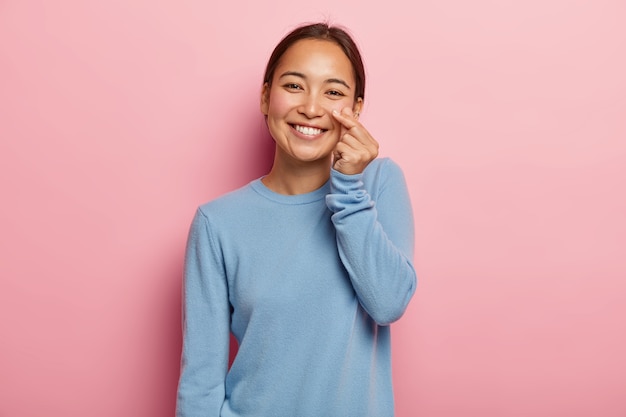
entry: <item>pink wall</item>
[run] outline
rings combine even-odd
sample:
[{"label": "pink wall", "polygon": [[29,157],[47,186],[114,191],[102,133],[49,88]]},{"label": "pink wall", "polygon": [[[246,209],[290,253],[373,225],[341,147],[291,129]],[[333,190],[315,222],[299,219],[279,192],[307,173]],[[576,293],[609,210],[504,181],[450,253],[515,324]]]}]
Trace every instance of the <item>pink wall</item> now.
[{"label": "pink wall", "polygon": [[419,290],[406,316],[394,326],[394,365],[398,417],[626,416],[626,156],[626,3],[618,0],[466,1],[462,0],[366,2],[325,0],[295,7],[292,1],[246,2],[159,1],[79,1],[51,2],[7,0],[0,2],[0,257],[0,415],[9,417],[62,416],[172,416],[180,347],[180,278],[186,230],[197,205],[260,175],[267,169],[270,145],[257,104],[263,66],[275,42],[296,23],[328,17],[351,28],[362,46],[370,77],[363,120],[381,143],[383,152],[405,167],[416,214]]}]

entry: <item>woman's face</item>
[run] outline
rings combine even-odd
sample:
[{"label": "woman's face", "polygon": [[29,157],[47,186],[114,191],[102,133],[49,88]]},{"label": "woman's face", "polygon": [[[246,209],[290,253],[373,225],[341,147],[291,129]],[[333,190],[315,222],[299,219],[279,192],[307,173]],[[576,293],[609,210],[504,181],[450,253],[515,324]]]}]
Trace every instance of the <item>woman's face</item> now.
[{"label": "woman's face", "polygon": [[261,100],[261,110],[267,117],[268,128],[277,145],[277,156],[289,159],[293,162],[311,162],[331,159],[333,150],[342,135],[342,127],[331,115],[333,110],[341,111],[345,106],[359,112],[362,99],[354,100],[355,82],[351,63],[340,47],[333,42],[321,40],[306,39],[295,42],[282,56],[276,69],[270,87],[266,84],[263,88]]}]

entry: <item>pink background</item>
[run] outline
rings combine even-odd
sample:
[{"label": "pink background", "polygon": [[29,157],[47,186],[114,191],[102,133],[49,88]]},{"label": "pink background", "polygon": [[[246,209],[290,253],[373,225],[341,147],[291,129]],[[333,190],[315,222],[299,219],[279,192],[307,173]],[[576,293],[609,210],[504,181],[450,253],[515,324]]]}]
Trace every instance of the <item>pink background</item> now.
[{"label": "pink background", "polygon": [[180,281],[186,232],[196,206],[265,173],[272,147],[257,105],[263,67],[276,41],[297,23],[328,18],[351,28],[363,50],[369,75],[363,121],[381,144],[382,154],[393,158],[405,168],[416,215],[416,265],[421,282],[406,316],[394,326],[394,370],[398,417],[519,416],[626,416],[626,24],[626,3],[617,0],[479,1],[452,0],[363,2],[321,0],[308,5],[282,0],[260,2],[152,1],[67,1],[0,0],[0,417],[173,416],[180,350]]}]

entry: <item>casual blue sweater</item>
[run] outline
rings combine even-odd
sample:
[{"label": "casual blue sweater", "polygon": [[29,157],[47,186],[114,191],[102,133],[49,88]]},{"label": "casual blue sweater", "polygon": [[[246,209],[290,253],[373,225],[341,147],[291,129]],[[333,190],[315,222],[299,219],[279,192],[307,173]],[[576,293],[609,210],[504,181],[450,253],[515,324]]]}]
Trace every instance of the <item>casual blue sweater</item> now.
[{"label": "casual blue sweater", "polygon": [[[201,206],[195,215],[188,238],[185,263],[183,301],[183,351],[177,401],[177,417],[352,417],[391,417],[394,413],[391,370],[390,323],[400,318],[415,290],[416,278],[412,264],[414,232],[411,206],[403,174],[391,159],[377,159],[370,163],[362,175],[344,175],[332,169],[330,181],[318,190],[301,195],[284,195],[273,192],[258,179],[239,189]],[[230,332],[239,342],[239,351],[229,371],[228,366]]]}]

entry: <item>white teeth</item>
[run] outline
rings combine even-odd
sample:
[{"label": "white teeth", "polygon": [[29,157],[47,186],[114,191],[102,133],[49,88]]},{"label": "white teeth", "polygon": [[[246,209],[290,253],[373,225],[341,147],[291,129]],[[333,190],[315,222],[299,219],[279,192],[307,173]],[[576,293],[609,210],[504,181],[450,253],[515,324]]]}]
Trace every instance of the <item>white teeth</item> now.
[{"label": "white teeth", "polygon": [[293,127],[299,132],[305,135],[307,135],[312,136],[321,134],[324,131],[321,129],[315,128],[296,125]]}]

